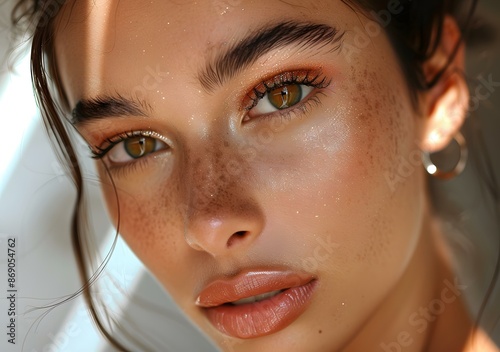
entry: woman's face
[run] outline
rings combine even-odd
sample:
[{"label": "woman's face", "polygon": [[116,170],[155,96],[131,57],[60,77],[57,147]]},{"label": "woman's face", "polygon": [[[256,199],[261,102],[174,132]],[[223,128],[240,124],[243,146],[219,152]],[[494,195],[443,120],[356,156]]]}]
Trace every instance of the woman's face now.
[{"label": "woman's face", "polygon": [[[341,1],[273,0],[151,1],[70,1],[61,9],[56,30],[56,59],[77,128],[103,160],[97,163],[111,217],[117,222],[119,212],[120,234],[190,318],[222,347],[236,345],[240,351],[313,351],[336,350],[353,337],[395,288],[414,253],[420,234],[424,205],[422,173],[415,162],[422,125],[412,106],[400,66],[383,30],[372,23],[364,31],[368,19]],[[278,294],[259,302],[234,305],[239,299],[280,290]],[[110,178],[116,187],[119,203],[116,199]],[[411,166],[400,170],[401,163]]]}]

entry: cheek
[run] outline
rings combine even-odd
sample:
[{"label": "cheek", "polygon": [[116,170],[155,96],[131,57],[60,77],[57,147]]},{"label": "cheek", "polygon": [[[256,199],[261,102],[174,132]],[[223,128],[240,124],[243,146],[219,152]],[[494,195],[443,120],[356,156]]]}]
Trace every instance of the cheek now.
[{"label": "cheek", "polygon": [[[401,270],[410,257],[418,236],[416,232],[421,215],[421,190],[420,170],[415,166],[401,181],[397,188],[390,182],[398,175],[401,160],[405,160],[417,149],[413,141],[414,129],[414,117],[409,100],[396,97],[397,85],[383,85],[384,80],[376,74],[364,71],[362,75],[366,83],[357,84],[355,92],[351,93],[353,104],[356,104],[355,123],[357,131],[353,139],[353,143],[350,172],[344,175],[346,186],[342,189],[346,199],[342,206],[348,211],[354,235],[345,239],[352,250],[349,257],[360,262],[360,267],[364,267],[368,264],[376,264],[380,273],[381,266],[393,272]],[[359,77],[356,81],[363,82]],[[404,86],[399,87],[404,91]]]},{"label": "cheek", "polygon": [[[345,149],[342,170],[330,169],[337,182],[325,188],[338,197],[333,207],[334,215],[324,224],[333,240],[338,243],[338,250],[325,263],[324,272],[343,278],[343,288],[336,285],[329,288],[337,293],[340,302],[357,302],[348,310],[353,317],[368,311],[395,285],[410,261],[419,238],[423,210],[423,180],[420,165],[414,162],[403,174],[400,166],[405,162],[410,163],[409,156],[419,152],[414,141],[416,118],[407,94],[395,95],[399,91],[404,91],[405,87],[403,83],[399,85],[374,72],[365,71],[354,74],[353,82],[360,82],[352,88],[346,88],[346,99],[354,104],[349,118],[352,124],[348,145]],[[393,182],[398,177],[400,182]]]},{"label": "cheek", "polygon": [[[186,256],[187,247],[182,234],[183,224],[181,214],[175,194],[175,187],[160,187],[154,182],[150,183],[144,180],[137,182],[132,181],[122,182],[117,178],[115,178],[116,191],[118,195],[118,201],[113,187],[110,182],[102,182],[102,189],[107,205],[110,216],[114,224],[119,227],[120,234],[132,250],[144,264],[162,283],[166,288],[179,286],[187,280],[180,280],[184,276],[183,271],[187,267],[180,264],[179,257]],[[107,176],[100,170],[101,180],[106,180]],[[170,285],[165,280],[168,276]]]}]

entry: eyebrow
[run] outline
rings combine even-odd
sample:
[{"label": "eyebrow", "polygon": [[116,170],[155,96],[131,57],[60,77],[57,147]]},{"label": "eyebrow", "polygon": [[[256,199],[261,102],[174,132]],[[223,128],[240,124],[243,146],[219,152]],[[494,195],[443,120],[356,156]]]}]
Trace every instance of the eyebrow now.
[{"label": "eyebrow", "polygon": [[132,99],[126,98],[120,95],[114,96],[100,96],[88,99],[81,99],[72,111],[72,116],[71,123],[76,125],[80,124],[84,124],[98,118],[125,116],[147,116],[152,109],[150,105],[143,101],[136,99]]},{"label": "eyebrow", "polygon": [[287,46],[294,45],[299,49],[308,49],[314,47],[321,49],[327,46],[331,46],[330,53],[341,49],[342,39],[344,33],[335,28],[328,25],[304,22],[287,21],[272,25],[267,25],[241,40],[236,44],[225,51],[217,55],[214,60],[208,63],[204,69],[199,72],[198,78],[202,86],[207,92],[211,92],[225,83],[247,67],[256,62],[259,58],[273,50],[280,49]]}]

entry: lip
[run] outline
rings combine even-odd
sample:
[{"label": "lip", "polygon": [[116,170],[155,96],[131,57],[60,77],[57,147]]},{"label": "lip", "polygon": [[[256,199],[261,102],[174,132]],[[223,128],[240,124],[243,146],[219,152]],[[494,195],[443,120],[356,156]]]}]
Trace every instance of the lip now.
[{"label": "lip", "polygon": [[[221,332],[229,336],[244,339],[254,338],[274,333],[285,328],[298,318],[305,310],[312,299],[313,294],[317,285],[317,280],[310,274],[285,271],[261,271],[257,272],[244,272],[231,279],[222,279],[214,281],[206,286],[200,293],[195,304],[202,308],[212,325]],[[277,295],[258,302],[236,305],[230,303],[242,299],[279,290],[285,290]]]}]

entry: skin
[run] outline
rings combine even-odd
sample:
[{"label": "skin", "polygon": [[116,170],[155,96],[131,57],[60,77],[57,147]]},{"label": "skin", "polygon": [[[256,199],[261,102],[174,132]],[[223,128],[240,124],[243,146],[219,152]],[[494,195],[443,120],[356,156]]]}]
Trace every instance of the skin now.
[{"label": "skin", "polygon": [[[124,166],[114,165],[108,157],[120,148],[118,144],[98,165],[111,219],[117,221],[118,207],[109,176],[116,186],[119,204],[121,236],[193,321],[224,350],[251,351],[375,351],[396,340],[406,330],[411,341],[403,351],[468,351],[474,348],[466,338],[470,324],[459,293],[446,306],[445,312],[430,317],[421,332],[408,318],[440,296],[447,282],[455,282],[436,225],[431,216],[423,168],[411,158],[421,150],[435,150],[448,143],[462,122],[467,91],[459,75],[448,76],[430,91],[419,96],[419,113],[414,108],[396,56],[384,32],[372,37],[370,44],[352,56],[328,49],[287,47],[267,54],[209,93],[197,78],[198,71],[219,52],[262,25],[281,20],[293,20],[332,25],[345,32],[344,43],[354,43],[355,28],[362,28],[368,20],[340,1],[241,1],[235,6],[214,7],[213,2],[156,1],[146,6],[140,0],[119,1],[69,1],[58,14],[56,30],[56,58],[65,93],[72,107],[81,99],[116,94],[132,99],[139,90],[148,116],[114,116],[76,126],[90,146],[102,146],[106,139],[128,131],[154,131],[169,147]],[[291,270],[315,275],[319,286],[309,307],[295,322],[279,332],[255,339],[239,340],[224,335],[213,327],[194,303],[200,290],[215,278],[228,277],[245,270]],[[305,113],[297,113],[284,120],[276,113],[268,118],[241,108],[246,95],[265,78],[296,70],[318,69],[331,85],[313,91],[304,101],[316,97]],[[450,53],[457,36],[457,28],[450,21],[436,54],[424,68],[430,76]],[[396,184],[390,182],[401,175],[401,160],[409,161],[412,167]],[[162,78],[144,80],[149,74],[147,68],[160,68]],[[437,113],[457,109],[453,121]],[[451,65],[459,68],[463,63],[463,51]],[[327,250],[320,246],[325,241],[333,245]],[[489,343],[482,333],[477,341]]]}]

